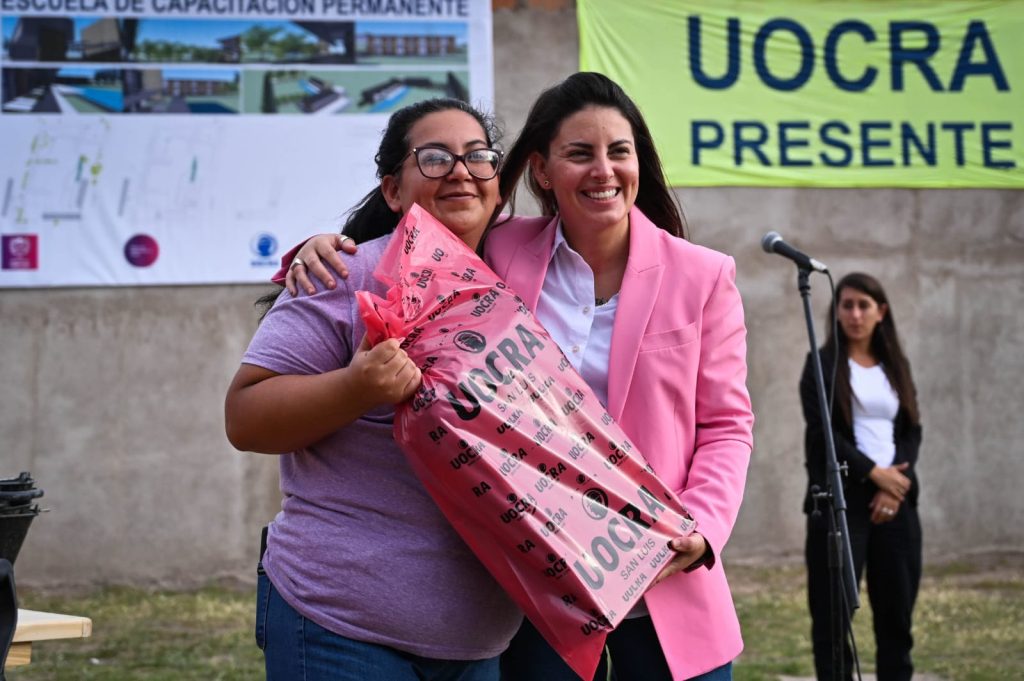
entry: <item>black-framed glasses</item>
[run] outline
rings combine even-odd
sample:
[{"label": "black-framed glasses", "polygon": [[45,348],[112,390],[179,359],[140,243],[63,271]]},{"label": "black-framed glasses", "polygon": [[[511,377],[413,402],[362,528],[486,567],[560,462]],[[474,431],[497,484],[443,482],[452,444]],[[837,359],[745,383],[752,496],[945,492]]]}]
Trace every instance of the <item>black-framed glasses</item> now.
[{"label": "black-framed glasses", "polygon": [[494,178],[498,172],[502,157],[502,151],[490,148],[481,148],[472,150],[460,155],[438,147],[423,147],[411,149],[396,167],[396,171],[409,155],[414,155],[418,169],[423,176],[430,179],[437,179],[445,177],[452,172],[457,162],[462,161],[470,175],[478,179],[487,180]]}]

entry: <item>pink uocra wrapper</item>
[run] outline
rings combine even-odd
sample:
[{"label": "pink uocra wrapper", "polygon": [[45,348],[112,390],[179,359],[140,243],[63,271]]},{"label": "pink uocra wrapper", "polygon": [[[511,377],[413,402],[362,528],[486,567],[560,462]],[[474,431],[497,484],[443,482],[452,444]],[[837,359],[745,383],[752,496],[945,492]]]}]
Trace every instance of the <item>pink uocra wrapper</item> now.
[{"label": "pink uocra wrapper", "polygon": [[607,636],[644,594],[674,555],[667,542],[692,532],[696,524],[673,493],[658,478],[524,304],[477,255],[419,206],[413,206],[397,229],[374,275],[390,287],[386,300],[362,291],[357,294],[371,343],[395,337],[424,374],[417,394],[396,409],[395,436],[420,479],[454,528],[552,646],[583,679],[592,678]]}]

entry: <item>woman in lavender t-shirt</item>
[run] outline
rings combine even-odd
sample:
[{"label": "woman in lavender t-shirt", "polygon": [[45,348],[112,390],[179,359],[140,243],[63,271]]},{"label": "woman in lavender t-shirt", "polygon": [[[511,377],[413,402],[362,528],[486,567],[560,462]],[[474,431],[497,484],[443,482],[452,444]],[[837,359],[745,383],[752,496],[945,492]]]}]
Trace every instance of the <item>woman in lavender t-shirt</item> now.
[{"label": "woman in lavender t-shirt", "polygon": [[280,455],[282,509],[270,526],[259,569],[256,638],[265,655],[267,679],[319,681],[497,681],[499,658],[523,619],[518,609],[451,528],[415,476],[392,437],[393,406],[410,396],[420,384],[420,371],[392,339],[369,348],[353,294],[358,289],[385,295],[372,273],[399,218],[414,203],[420,204],[474,250],[499,203],[497,175],[501,154],[493,149],[493,126],[487,117],[459,100],[434,99],[408,106],[392,115],[376,156],[379,185],[353,210],[344,232],[362,244],[356,257],[349,260],[349,276],[338,285],[298,299],[284,291],[262,321],[228,391],[225,408],[227,437],[240,450]]}]

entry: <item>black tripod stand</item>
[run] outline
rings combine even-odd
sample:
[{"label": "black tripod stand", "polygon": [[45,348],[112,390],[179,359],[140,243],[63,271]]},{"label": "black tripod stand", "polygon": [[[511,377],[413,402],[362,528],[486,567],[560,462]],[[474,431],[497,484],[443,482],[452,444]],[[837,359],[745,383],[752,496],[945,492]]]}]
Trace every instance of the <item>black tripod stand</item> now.
[{"label": "black tripod stand", "polygon": [[846,678],[843,641],[849,631],[852,614],[860,605],[846,514],[846,505],[842,483],[843,471],[838,464],[831,424],[831,416],[815,334],[810,299],[810,286],[809,279],[812,269],[808,267],[798,266],[798,286],[803,303],[822,426],[826,444],[826,489],[812,489],[815,513],[820,502],[824,505],[828,514],[829,528],[828,536],[830,595],[832,618],[832,681],[842,681]]}]

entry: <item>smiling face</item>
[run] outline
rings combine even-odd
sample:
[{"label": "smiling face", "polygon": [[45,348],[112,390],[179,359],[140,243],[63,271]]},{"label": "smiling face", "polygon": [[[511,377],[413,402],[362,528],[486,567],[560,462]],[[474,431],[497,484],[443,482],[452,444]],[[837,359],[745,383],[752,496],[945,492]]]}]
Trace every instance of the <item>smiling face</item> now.
[{"label": "smiling face", "polygon": [[[418,168],[415,156],[410,153],[395,172],[384,176],[380,183],[386,201],[393,211],[404,213],[416,202],[474,250],[499,201],[497,176],[489,180],[479,180],[471,175],[462,161],[456,162],[451,172],[445,177],[432,179],[423,176]],[[486,134],[478,121],[468,113],[454,109],[428,114],[411,126],[408,137],[408,149],[428,147],[436,147],[461,155],[471,150],[489,147]]]},{"label": "smiling face", "polygon": [[854,288],[845,287],[840,290],[838,308],[838,321],[850,345],[860,345],[865,346],[869,344],[876,327],[884,318],[887,311],[887,306],[876,302],[874,298]]},{"label": "smiling face", "polygon": [[531,168],[539,183],[554,193],[560,215],[567,232],[583,234],[597,230],[628,230],[628,213],[635,201],[639,185],[639,166],[631,124],[617,109],[609,107],[587,107],[566,118],[551,143],[546,158],[536,152],[531,159]]}]

